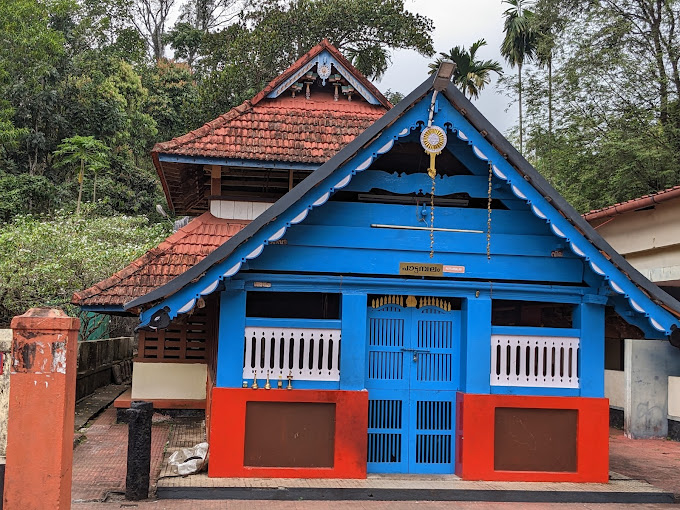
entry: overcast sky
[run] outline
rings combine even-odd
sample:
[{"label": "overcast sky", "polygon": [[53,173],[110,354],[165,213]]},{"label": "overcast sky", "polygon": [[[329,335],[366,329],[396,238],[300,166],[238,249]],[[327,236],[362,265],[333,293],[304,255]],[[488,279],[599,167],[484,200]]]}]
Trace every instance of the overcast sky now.
[{"label": "overcast sky", "polygon": [[[467,48],[478,39],[485,38],[488,44],[478,51],[478,58],[485,60],[490,59],[498,60],[503,66],[506,73],[514,73],[501,57],[499,48],[503,37],[503,23],[502,14],[507,7],[500,0],[405,0],[406,10],[426,16],[433,20],[434,26],[433,39],[436,53],[447,52],[456,45],[463,45]],[[392,64],[380,82],[375,82],[382,92],[388,89],[401,92],[406,95],[428,77],[428,64],[433,60],[422,56],[416,52],[402,50],[392,53]],[[496,92],[496,74],[492,73],[494,77],[491,84],[486,87],[475,102],[476,106],[502,133],[506,133],[517,120],[515,104],[507,111],[509,99]]]}]

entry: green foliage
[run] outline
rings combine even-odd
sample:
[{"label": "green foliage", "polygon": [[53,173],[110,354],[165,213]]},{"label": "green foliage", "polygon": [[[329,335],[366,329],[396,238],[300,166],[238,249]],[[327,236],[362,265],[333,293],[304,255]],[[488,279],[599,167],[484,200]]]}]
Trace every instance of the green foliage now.
[{"label": "green foliage", "polygon": [[503,69],[499,62],[494,60],[489,60],[483,61],[476,58],[477,51],[482,47],[488,45],[484,39],[480,39],[471,45],[470,49],[466,50],[464,46],[456,46],[450,50],[448,54],[442,52],[435,62],[429,64],[430,74],[434,73],[438,70],[442,60],[452,60],[456,65],[453,78],[453,82],[467,97],[476,99],[483,88],[491,82],[491,73],[494,72],[499,76],[503,74]]},{"label": "green foliage", "polygon": [[63,211],[56,211],[52,220],[41,220],[31,215],[15,217],[13,221],[0,227],[0,325],[7,325],[12,316],[20,314],[35,306],[52,306],[68,308],[73,293],[86,288],[111,275],[164,239],[170,232],[170,222],[152,224],[144,217],[113,216],[109,217],[91,216],[87,206],[83,215],[77,217]]},{"label": "green foliage", "polygon": [[534,27],[541,32],[537,53],[538,66],[527,69],[525,88],[527,156],[566,198],[581,212],[602,207],[677,185],[680,181],[680,118],[677,107],[680,96],[680,73],[677,68],[680,44],[673,27],[680,26],[680,0],[649,2],[634,0],[588,2],[584,0],[538,0],[535,5]]},{"label": "green foliage", "polygon": [[157,140],[165,141],[181,135],[187,132],[187,127],[194,125],[199,98],[196,82],[189,66],[183,63],[167,61],[160,61],[152,68],[147,70],[143,77],[143,82],[148,92],[148,98],[145,109],[155,122],[158,130]]}]

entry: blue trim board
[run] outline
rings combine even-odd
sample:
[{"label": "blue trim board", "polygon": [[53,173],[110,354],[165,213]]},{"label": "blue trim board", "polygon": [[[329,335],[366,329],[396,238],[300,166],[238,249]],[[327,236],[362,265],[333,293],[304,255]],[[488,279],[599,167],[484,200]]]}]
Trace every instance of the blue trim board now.
[{"label": "blue trim board", "polygon": [[234,167],[253,168],[305,170],[308,171],[313,171],[317,169],[319,165],[290,162],[253,160],[211,157],[199,157],[175,154],[159,153],[158,157],[160,162],[193,164],[200,165],[216,165]]}]

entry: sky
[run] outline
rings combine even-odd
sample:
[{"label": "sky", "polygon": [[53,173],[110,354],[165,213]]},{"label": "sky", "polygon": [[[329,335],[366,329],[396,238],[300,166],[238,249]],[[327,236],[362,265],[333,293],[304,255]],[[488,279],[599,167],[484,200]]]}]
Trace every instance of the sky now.
[{"label": "sky", "polygon": [[[433,20],[434,26],[433,39],[436,53],[447,52],[456,45],[462,45],[467,48],[478,39],[485,38],[488,44],[478,51],[478,58],[485,60],[492,59],[499,61],[503,65],[506,74],[514,73],[500,55],[500,47],[503,36],[503,21],[502,14],[508,7],[498,0],[404,0],[405,7],[408,11],[426,16]],[[375,83],[381,91],[389,90],[402,92],[405,96],[428,77],[428,65],[433,59],[421,56],[416,51],[400,50],[392,53],[392,64],[381,80]],[[492,83],[482,91],[479,99],[474,101],[475,105],[500,132],[505,133],[517,122],[516,104],[507,109],[510,99],[497,93],[495,73],[493,73]]]}]

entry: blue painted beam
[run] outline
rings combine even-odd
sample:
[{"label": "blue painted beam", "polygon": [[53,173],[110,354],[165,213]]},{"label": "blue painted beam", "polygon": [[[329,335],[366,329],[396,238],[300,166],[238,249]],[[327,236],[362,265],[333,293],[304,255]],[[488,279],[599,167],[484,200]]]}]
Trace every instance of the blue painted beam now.
[{"label": "blue painted beam", "polygon": [[[384,223],[420,226],[424,224],[418,221],[419,215],[416,205],[406,205],[371,203],[351,203],[335,201],[329,201],[321,208],[311,211],[302,225],[323,225],[330,226],[341,225],[347,227],[370,225],[372,223]],[[491,223],[492,237],[495,233],[538,235],[551,235],[566,248],[566,242],[554,236],[547,224],[525,208],[524,210],[492,210]],[[486,232],[488,210],[484,209],[459,208],[435,206],[435,226],[445,226],[449,228],[472,229],[481,229]]]},{"label": "blue painted beam", "polygon": [[[558,303],[581,303],[593,289],[574,286],[545,285],[515,282],[511,283],[441,279],[430,279],[387,277],[377,279],[372,277],[293,274],[242,273],[231,282],[242,284],[247,291],[254,290],[261,292],[303,292],[312,289],[316,292],[339,293],[348,292],[353,293],[388,294],[411,294],[417,296],[441,296],[468,298],[476,295],[492,297],[498,299],[536,301],[546,301]],[[255,287],[253,282],[264,282],[271,284],[269,288]]]},{"label": "blue painted beam", "polygon": [[[367,192],[373,189],[384,190],[399,194],[421,193],[429,195],[431,191],[432,179],[425,173],[417,173],[411,174],[373,170],[368,170],[356,176],[344,190],[356,192]],[[457,193],[467,193],[476,198],[488,198],[488,177],[484,176],[464,175],[448,176],[438,175],[435,180],[435,197]],[[492,189],[492,198],[513,199],[517,198],[505,187]]]},{"label": "blue painted beam", "polygon": [[241,168],[285,169],[313,171],[320,165],[278,161],[249,160],[243,159],[209,157],[199,157],[184,155],[159,153],[159,158],[160,162],[194,164],[199,165],[216,165]]},{"label": "blue painted beam", "polygon": [[581,332],[579,328],[559,328],[537,327],[515,326],[492,326],[492,334],[508,335],[547,336],[579,337]]},{"label": "blue painted beam", "polygon": [[247,317],[245,324],[246,327],[265,327],[288,328],[303,328],[326,329],[341,329],[341,320],[310,319],[297,319],[275,318]]},{"label": "blue painted beam", "polygon": [[[290,229],[286,237],[287,247],[294,246],[316,248],[349,248],[380,251],[398,249],[402,251],[416,252],[429,251],[431,233],[427,230],[414,230],[362,227],[330,227],[311,225],[298,225]],[[552,253],[560,248],[561,244],[553,235],[521,235],[497,233],[492,235],[490,247],[492,255],[506,255],[552,257]],[[487,244],[486,232],[476,233],[446,232],[439,231],[434,233],[435,239],[435,250],[437,254],[452,253],[486,254]],[[452,225],[442,222],[436,223],[438,228],[460,228],[460,225]],[[561,255],[563,259],[577,259],[576,255],[568,251]],[[486,225],[465,225],[467,229],[485,229]],[[427,229],[427,224],[421,223],[412,226]]]},{"label": "blue painted beam", "polygon": [[[559,258],[528,256],[493,255],[489,261],[485,254],[453,253],[439,253],[435,241],[435,254],[433,258],[429,258],[429,251],[414,251],[400,250],[394,247],[390,250],[358,250],[347,248],[313,248],[279,245],[270,246],[260,257],[249,262],[251,270],[260,271],[272,271],[377,275],[399,275],[399,262],[432,263],[465,267],[465,273],[451,273],[444,277],[452,281],[459,278],[477,278],[485,280],[512,280],[533,282],[538,281],[576,283],[582,283],[583,262],[574,258]],[[423,247],[429,249],[429,244]]]}]

